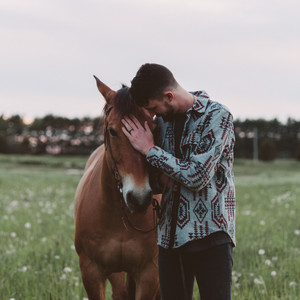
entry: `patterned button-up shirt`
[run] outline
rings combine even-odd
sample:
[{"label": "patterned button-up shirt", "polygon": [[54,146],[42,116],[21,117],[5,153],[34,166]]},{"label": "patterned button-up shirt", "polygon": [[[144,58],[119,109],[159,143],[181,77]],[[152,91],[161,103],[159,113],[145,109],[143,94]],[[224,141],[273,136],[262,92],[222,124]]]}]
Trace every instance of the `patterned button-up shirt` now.
[{"label": "patterned button-up shirt", "polygon": [[[211,100],[204,91],[192,92],[197,98],[191,108],[186,112],[187,116],[180,145],[180,149],[183,159],[175,158],[174,122],[164,122],[162,118],[157,118],[158,125],[155,135],[155,146],[151,148],[146,157],[147,161],[154,167],[180,183],[180,192],[178,214],[174,245],[175,249],[190,241],[201,239],[217,231],[223,231],[229,234],[235,245],[235,192],[233,168],[233,151],[235,140],[232,115],[227,108],[220,104]],[[158,229],[158,245],[168,249],[170,237],[172,201],[168,198]]]}]

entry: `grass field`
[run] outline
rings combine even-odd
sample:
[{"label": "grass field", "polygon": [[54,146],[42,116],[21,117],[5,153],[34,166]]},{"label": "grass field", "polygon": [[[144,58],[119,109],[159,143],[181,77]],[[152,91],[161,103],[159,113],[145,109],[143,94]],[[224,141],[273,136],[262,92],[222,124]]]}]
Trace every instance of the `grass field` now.
[{"label": "grass field", "polygon": [[[18,300],[37,299],[87,299],[81,280],[77,256],[73,244],[74,229],[73,202],[74,193],[85,163],[86,157],[13,156],[0,156],[0,300],[14,299]],[[237,197],[237,246],[234,251],[233,292],[233,299],[238,300],[269,299],[300,300],[300,163],[293,161],[277,161],[273,163],[262,163],[254,164],[249,161],[237,160],[235,166]],[[194,299],[200,299],[196,287]],[[110,300],[110,288],[107,293]]]}]

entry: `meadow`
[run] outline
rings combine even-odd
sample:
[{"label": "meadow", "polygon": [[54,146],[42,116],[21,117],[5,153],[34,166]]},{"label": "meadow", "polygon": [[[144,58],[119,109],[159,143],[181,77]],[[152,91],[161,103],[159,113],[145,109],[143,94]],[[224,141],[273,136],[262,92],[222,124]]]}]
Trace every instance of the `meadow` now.
[{"label": "meadow", "polygon": [[[73,197],[87,158],[83,157],[19,156],[0,155],[0,300],[55,299],[87,299],[81,280],[77,255],[73,245],[74,231]],[[233,283],[232,295],[234,300],[275,299],[300,300],[300,163],[292,160],[280,160],[270,163],[255,163],[245,160],[236,160],[235,166],[237,201],[237,246],[234,250]],[[111,292],[108,285],[107,298],[111,300]],[[200,298],[195,285],[195,300]]]}]

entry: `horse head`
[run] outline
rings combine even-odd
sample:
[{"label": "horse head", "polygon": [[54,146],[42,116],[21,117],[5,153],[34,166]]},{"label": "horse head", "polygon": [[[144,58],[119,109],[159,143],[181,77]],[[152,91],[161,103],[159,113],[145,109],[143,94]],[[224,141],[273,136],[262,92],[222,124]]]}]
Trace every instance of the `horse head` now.
[{"label": "horse head", "polygon": [[109,155],[104,156],[113,173],[115,173],[116,184],[120,184],[122,196],[126,205],[131,212],[146,212],[147,208],[152,200],[152,191],[150,187],[146,161],[144,156],[133,148],[122,130],[122,124],[121,119],[126,115],[134,115],[143,125],[146,120],[152,132],[156,126],[151,115],[144,109],[137,106],[130,96],[129,87],[124,87],[117,91],[113,91],[95,76],[98,89],[105,99],[106,103],[104,110],[105,114],[105,142]]}]

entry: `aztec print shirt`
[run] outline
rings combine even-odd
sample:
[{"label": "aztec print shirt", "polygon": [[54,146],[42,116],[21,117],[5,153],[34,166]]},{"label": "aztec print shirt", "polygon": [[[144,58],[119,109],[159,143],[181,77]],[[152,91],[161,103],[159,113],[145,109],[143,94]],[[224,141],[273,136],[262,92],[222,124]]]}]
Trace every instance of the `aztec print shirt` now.
[{"label": "aztec print shirt", "polygon": [[[186,113],[186,119],[180,144],[180,148],[183,159],[175,158],[174,122],[164,122],[161,116],[157,118],[157,128],[154,135],[156,145],[150,149],[146,157],[147,161],[154,167],[180,183],[180,193],[177,223],[175,237],[174,248],[178,248],[190,241],[201,239],[215,232],[222,231],[227,232],[235,245],[235,192],[233,168],[233,151],[235,140],[232,115],[225,106],[211,100],[204,91],[191,92],[197,97],[193,105]],[[166,206],[158,228],[158,245],[168,249],[170,238],[172,200],[167,200]],[[157,190],[159,177],[157,173],[152,184],[154,192],[162,192],[161,188]]]}]

